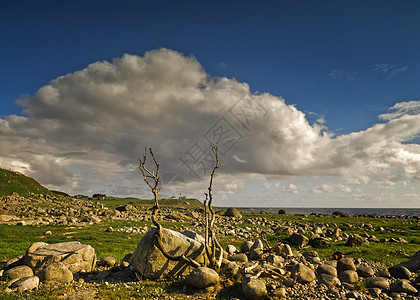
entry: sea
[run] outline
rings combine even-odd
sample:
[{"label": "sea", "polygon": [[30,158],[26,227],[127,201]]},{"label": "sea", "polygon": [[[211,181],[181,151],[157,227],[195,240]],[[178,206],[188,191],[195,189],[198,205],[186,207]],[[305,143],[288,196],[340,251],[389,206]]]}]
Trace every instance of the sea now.
[{"label": "sea", "polygon": [[254,207],[236,207],[239,211],[252,213],[259,213],[263,211],[277,214],[280,209],[285,210],[287,214],[299,214],[308,215],[312,213],[322,214],[326,215],[330,215],[334,212],[338,211],[352,215],[367,215],[371,216],[392,217],[420,217],[420,208],[314,208],[292,207],[264,207],[260,208]]}]

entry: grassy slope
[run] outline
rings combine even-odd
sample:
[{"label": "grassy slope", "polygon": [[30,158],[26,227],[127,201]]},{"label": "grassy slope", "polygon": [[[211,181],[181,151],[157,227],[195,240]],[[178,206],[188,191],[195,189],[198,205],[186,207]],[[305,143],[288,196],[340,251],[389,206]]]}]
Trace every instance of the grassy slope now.
[{"label": "grassy slope", "polygon": [[29,196],[30,193],[41,194],[49,194],[51,193],[48,189],[44,187],[38,182],[32,178],[26,176],[18,172],[13,171],[0,168],[0,196],[10,195],[14,192],[18,193],[21,196]]}]

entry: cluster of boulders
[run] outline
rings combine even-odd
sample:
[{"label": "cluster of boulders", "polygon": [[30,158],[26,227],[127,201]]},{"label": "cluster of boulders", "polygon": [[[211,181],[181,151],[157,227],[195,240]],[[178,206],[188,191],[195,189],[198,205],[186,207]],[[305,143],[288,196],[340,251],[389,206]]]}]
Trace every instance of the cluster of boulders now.
[{"label": "cluster of boulders", "polygon": [[0,274],[2,278],[8,281],[7,292],[17,291],[21,292],[38,288],[39,283],[48,284],[64,284],[73,281],[74,274],[81,272],[89,272],[94,269],[96,262],[96,257],[95,250],[89,245],[82,244],[78,242],[69,242],[54,244],[47,244],[43,242],[36,242],[28,248],[25,255],[20,256],[8,261]]},{"label": "cluster of boulders", "polygon": [[[322,261],[316,251],[308,251],[301,253],[293,250],[288,243],[277,243],[273,248],[265,247],[262,241],[258,239],[253,242],[249,241],[243,243],[239,249],[232,245],[227,246],[219,273],[206,267],[194,268],[183,262],[175,261],[170,261],[152,244],[156,230],[153,226],[139,243],[137,249],[131,256],[129,260],[133,267],[146,278],[153,279],[169,276],[182,275],[187,275],[186,282],[193,287],[201,289],[219,285],[237,285],[241,287],[241,293],[248,299],[283,298],[287,297],[297,299],[389,299],[399,297],[409,297],[409,299],[419,299],[420,279],[419,275],[420,267],[420,251],[415,254],[412,259],[400,265],[389,268],[378,269],[376,265],[359,259],[355,260],[340,253],[339,260]],[[175,231],[164,229],[162,239],[166,249],[173,255],[185,254],[201,264],[206,259],[202,237],[196,234],[187,236]]]}]

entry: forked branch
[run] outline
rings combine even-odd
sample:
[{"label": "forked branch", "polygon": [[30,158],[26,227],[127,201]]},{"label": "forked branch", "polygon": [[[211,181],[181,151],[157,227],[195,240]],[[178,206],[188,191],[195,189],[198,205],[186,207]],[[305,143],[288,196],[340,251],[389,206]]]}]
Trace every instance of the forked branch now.
[{"label": "forked branch", "polygon": [[176,256],[172,255],[164,249],[162,238],[162,228],[161,224],[157,221],[157,216],[159,209],[159,205],[158,198],[160,191],[159,182],[160,184],[159,171],[160,165],[157,160],[151,148],[148,149],[152,159],[150,160],[151,168],[146,166],[147,162],[147,148],[145,148],[145,152],[142,159],[139,159],[139,169],[141,170],[145,183],[150,187],[152,192],[154,196],[154,203],[152,215],[152,220],[153,224],[157,227],[156,236],[157,243],[157,247],[161,252],[168,260],[184,262],[194,267],[198,267],[202,266],[199,263],[183,254]]}]

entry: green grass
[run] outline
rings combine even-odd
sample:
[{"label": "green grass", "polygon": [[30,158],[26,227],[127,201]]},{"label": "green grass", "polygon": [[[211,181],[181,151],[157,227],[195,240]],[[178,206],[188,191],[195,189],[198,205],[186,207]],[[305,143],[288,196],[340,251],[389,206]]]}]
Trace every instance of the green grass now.
[{"label": "green grass", "polygon": [[[361,228],[361,224],[370,224],[375,228],[384,227],[385,231],[368,231],[368,235],[375,235],[378,239],[382,238],[401,237],[407,240],[408,244],[394,243],[372,243],[358,247],[351,247],[345,246],[345,241],[331,242],[330,247],[320,249],[309,246],[299,251],[316,250],[321,258],[330,260],[334,251],[342,251],[351,257],[380,262],[388,267],[407,260],[420,249],[420,228],[418,219],[346,217],[335,218],[330,216],[311,216],[252,214],[243,214],[244,219],[266,218],[280,223],[289,222],[297,225],[303,223],[320,225],[329,224],[335,224],[348,234],[365,232]],[[34,242],[42,241],[50,244],[68,241],[78,241],[82,243],[91,245],[95,250],[98,259],[105,256],[114,256],[119,263],[125,255],[134,251],[142,235],[114,231],[109,233],[104,230],[109,227],[118,228],[127,227],[152,226],[150,221],[137,222],[124,220],[107,220],[100,223],[81,227],[57,226],[28,226],[0,225],[0,260],[4,261],[20,255],[24,255],[27,248]],[[183,280],[174,282],[145,280],[136,283],[109,285],[101,284],[98,289],[97,299],[157,299],[162,295],[172,295],[179,299],[186,295]],[[10,295],[3,293],[6,283],[0,281],[0,299],[53,299],[62,298],[77,289],[77,284],[49,287],[41,286],[39,290],[22,294],[14,293]],[[233,236],[218,236],[223,247],[229,244],[233,244],[239,248],[243,240]],[[181,227],[186,228],[200,229],[204,227],[193,227],[191,223],[161,222],[164,227],[177,230]],[[280,230],[277,234],[271,234],[266,236],[271,246],[289,236]],[[248,222],[235,224],[241,227],[247,226],[252,227]],[[53,235],[45,235],[45,231],[51,231]]]},{"label": "green grass", "polygon": [[4,196],[11,195],[13,191],[17,193],[21,196],[28,196],[32,193],[37,194],[50,194],[51,192],[46,188],[41,185],[37,181],[18,172],[13,171],[1,168],[0,169],[0,196]]}]

